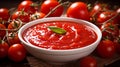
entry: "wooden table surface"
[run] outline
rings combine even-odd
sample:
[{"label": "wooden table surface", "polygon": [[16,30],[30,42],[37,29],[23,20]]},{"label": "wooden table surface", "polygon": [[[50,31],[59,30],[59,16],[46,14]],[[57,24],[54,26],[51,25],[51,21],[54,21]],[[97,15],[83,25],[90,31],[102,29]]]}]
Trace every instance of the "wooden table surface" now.
[{"label": "wooden table surface", "polygon": [[[29,54],[24,61],[17,63],[12,61],[7,58],[0,60],[0,67],[79,67],[79,61],[80,59],[73,62],[70,62],[63,65],[56,65],[50,64],[40,59],[36,58]],[[113,57],[109,59],[104,59],[92,54],[91,55],[97,59],[98,67],[120,67],[120,55],[117,54]]]}]

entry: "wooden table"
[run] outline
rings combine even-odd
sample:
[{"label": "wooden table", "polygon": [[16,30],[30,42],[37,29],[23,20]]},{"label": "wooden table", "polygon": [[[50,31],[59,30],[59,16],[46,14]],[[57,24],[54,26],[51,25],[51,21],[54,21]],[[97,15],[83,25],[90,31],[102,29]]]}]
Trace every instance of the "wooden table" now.
[{"label": "wooden table", "polygon": [[[7,58],[0,60],[0,67],[79,67],[79,60],[73,61],[75,62],[70,62],[63,65],[56,65],[50,64],[40,59],[36,58],[29,54],[24,61],[17,63],[16,63],[12,61]],[[97,59],[98,67],[120,67],[120,55],[116,54],[115,55],[114,57],[108,59],[104,59],[97,56],[93,54],[90,54]]]}]

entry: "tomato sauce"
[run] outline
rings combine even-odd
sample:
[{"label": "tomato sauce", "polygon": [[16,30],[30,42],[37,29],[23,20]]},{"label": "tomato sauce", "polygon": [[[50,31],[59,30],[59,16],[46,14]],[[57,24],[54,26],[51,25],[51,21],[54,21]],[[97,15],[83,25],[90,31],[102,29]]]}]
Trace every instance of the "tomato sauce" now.
[{"label": "tomato sauce", "polygon": [[[60,50],[71,49],[79,48],[89,45],[95,41],[97,40],[97,36],[93,29],[91,27],[84,24],[77,23],[65,21],[52,21],[50,22],[40,23],[32,26],[28,28],[28,29],[23,32],[24,33],[23,36],[24,40],[36,46],[48,49]],[[61,28],[67,31],[66,32],[65,34],[58,34],[49,29],[48,26],[53,26]]]}]

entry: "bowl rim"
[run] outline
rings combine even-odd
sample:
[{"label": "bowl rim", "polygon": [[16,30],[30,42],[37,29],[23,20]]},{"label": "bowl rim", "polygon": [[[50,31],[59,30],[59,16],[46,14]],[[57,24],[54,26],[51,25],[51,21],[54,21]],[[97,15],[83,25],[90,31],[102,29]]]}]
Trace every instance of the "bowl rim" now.
[{"label": "bowl rim", "polygon": [[[22,26],[19,30],[18,32],[18,36],[21,42],[23,42],[24,43],[24,45],[30,46],[30,47],[36,48],[36,49],[45,50],[45,51],[51,51],[54,52],[55,51],[55,52],[58,51],[58,52],[61,52],[62,51],[62,52],[64,51],[65,53],[66,51],[75,51],[75,50],[81,50],[86,48],[91,47],[95,44],[100,41],[102,37],[102,34],[99,28],[96,25],[88,21],[85,20],[82,20],[82,19],[75,19],[75,18],[70,18],[70,17],[48,17],[48,18],[42,18],[42,19],[33,20],[33,21],[31,21]],[[93,26],[93,28],[95,28],[98,31],[98,34],[96,33],[97,34],[97,40],[91,44],[87,46],[85,46],[81,48],[75,48],[75,49],[67,49],[67,50],[50,50],[50,49],[42,48],[31,44],[31,43],[28,43],[26,41],[24,41],[24,39],[23,39],[22,34],[24,30],[26,30],[28,28],[34,25],[39,23],[47,22],[47,21],[73,21],[73,22],[77,22],[78,23],[80,22],[81,23],[81,22],[84,22],[83,24],[85,23],[86,24],[90,26]],[[23,30],[23,29],[25,29]],[[99,35],[98,35],[99,34]]]}]

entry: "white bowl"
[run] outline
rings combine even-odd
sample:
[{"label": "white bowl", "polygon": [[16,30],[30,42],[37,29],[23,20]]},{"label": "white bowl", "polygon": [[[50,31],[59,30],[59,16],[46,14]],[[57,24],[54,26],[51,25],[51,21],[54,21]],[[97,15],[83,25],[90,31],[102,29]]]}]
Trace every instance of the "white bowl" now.
[{"label": "white bowl", "polygon": [[[37,58],[39,58],[48,62],[57,63],[64,63],[77,60],[92,53],[95,49],[100,41],[102,36],[100,29],[95,25],[87,21],[82,20],[78,19],[63,17],[53,17],[49,18],[45,18],[32,21],[28,23],[21,27],[19,31],[18,36],[21,41],[22,42],[29,53]],[[22,36],[25,29],[26,29],[36,24],[44,22],[48,22],[46,21],[71,21],[79,23],[82,23],[87,25],[93,28],[96,33],[98,38],[97,39],[95,42],[87,46],[81,48],[66,50],[53,50],[41,48],[37,46],[31,45],[33,44],[28,43],[25,41],[24,40]]]}]

